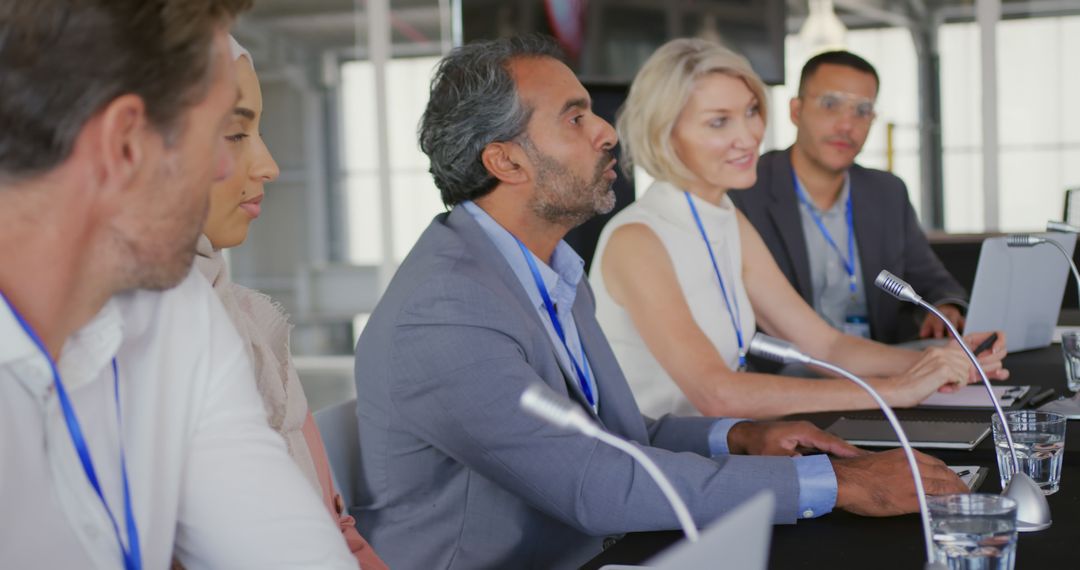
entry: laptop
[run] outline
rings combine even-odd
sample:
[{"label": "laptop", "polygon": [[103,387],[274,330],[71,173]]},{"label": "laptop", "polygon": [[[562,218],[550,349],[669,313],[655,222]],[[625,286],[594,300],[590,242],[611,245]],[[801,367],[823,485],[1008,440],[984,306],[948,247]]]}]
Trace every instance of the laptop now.
[{"label": "laptop", "polygon": [[656,570],[681,570],[719,567],[746,570],[766,570],[771,536],[775,501],[771,491],[762,491],[702,531],[697,542],[689,542],[685,538],[646,562],[644,566],[624,565],[606,565],[600,570],[627,570],[641,568]]},{"label": "laptop", "polygon": [[[1006,334],[1007,348],[1010,353],[1049,346],[1059,314],[1067,280],[1070,272],[1069,263],[1056,248],[1049,244],[1042,244],[1034,247],[1014,248],[1007,247],[1006,236],[984,239],[978,263],[964,333],[1003,330]],[[1076,242],[1076,235],[1060,233],[1041,233],[1036,235],[1056,242],[1072,257]]]}]

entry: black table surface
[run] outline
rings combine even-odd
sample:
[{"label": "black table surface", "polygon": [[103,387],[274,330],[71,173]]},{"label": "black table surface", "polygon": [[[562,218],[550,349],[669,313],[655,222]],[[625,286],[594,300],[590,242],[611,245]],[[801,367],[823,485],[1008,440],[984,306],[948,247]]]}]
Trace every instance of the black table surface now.
[{"label": "black table surface", "polygon": [[[869,518],[836,511],[820,518],[800,521],[795,525],[774,525],[768,566],[772,569],[839,568],[915,569],[923,566],[925,554],[920,519],[916,514],[887,518]],[[1080,568],[1080,421],[1069,421],[1061,485],[1059,492],[1047,497],[1054,522],[1048,530],[1019,534],[1016,569]],[[1008,355],[1005,363],[1012,374],[1006,385],[1031,385],[1055,389],[1058,394],[1066,394],[1063,363],[1059,344],[1047,348]],[[631,533],[583,566],[583,570],[597,569],[606,564],[636,564],[641,563],[681,538],[681,531]],[[952,465],[978,465],[990,469],[978,492],[1000,493],[1000,482],[991,437],[971,451],[934,450],[929,452]],[[990,413],[985,411],[942,410],[896,410],[899,418],[956,419],[989,419]],[[806,419],[824,428],[841,415],[882,416],[879,412],[858,412],[854,414],[827,413],[793,416],[792,419]]]}]

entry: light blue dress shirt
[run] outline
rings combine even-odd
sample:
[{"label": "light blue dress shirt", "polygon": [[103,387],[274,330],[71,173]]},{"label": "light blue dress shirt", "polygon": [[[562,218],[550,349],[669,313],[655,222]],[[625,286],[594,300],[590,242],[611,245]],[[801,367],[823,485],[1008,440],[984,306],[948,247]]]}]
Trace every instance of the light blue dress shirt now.
[{"label": "light blue dress shirt", "polygon": [[572,378],[574,367],[565,348],[575,351],[574,358],[586,374],[594,399],[594,410],[598,410],[601,398],[587,356],[584,351],[572,312],[578,285],[584,275],[584,260],[563,240],[556,245],[550,264],[531,253],[562,325],[566,340],[565,346],[555,330],[529,267],[515,237],[481,208],[469,200],[461,204],[475,219],[509,264],[537,311],[564,369],[571,372]]},{"label": "light blue dress shirt", "polygon": [[[578,285],[584,274],[584,260],[567,244],[561,240],[555,248],[550,264],[534,256],[542,278],[556,307],[557,314],[563,326],[568,348],[580,352],[582,347],[572,311]],[[529,267],[514,236],[471,200],[460,204],[473,217],[506,260],[537,310],[564,369],[573,370],[569,357],[551,322]],[[802,518],[816,517],[830,512],[835,505],[837,490],[836,478],[828,457],[823,454],[793,458],[799,481],[799,511]],[[745,419],[719,418],[709,433],[709,447],[713,455],[729,454],[727,439],[731,427]],[[602,400],[590,368],[587,368],[590,386],[594,395],[597,411]],[[583,369],[589,367],[586,354],[574,354]]]},{"label": "light blue dress shirt", "polygon": [[[851,254],[856,283],[855,293],[851,292],[850,281],[844,262],[848,255],[847,240],[849,229],[846,217],[846,208],[850,195],[850,177],[845,176],[841,192],[829,210],[822,210],[812,203],[798,202],[811,276],[813,307],[817,313],[833,327],[846,333],[869,337],[868,313],[865,284],[863,280],[858,244],[853,239]],[[837,252],[827,241],[814,219],[815,214],[820,219],[841,252]],[[847,324],[850,315],[862,317],[863,328],[853,328]]]}]

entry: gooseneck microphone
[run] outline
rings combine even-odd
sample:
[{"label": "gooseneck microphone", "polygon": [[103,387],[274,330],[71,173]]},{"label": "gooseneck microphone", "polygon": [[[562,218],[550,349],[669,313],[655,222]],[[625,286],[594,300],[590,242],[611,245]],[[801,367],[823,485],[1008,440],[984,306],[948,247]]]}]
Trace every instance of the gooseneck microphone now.
[{"label": "gooseneck microphone", "polygon": [[1064,222],[1056,221],[1051,220],[1047,222],[1046,230],[1049,232],[1080,234],[1080,227],[1075,226]]},{"label": "gooseneck microphone", "polygon": [[758,332],[752,339],[748,349],[749,353],[782,364],[790,364],[794,363],[814,365],[838,374],[856,384],[869,394],[886,416],[901,444],[913,475],[922,523],[927,559],[925,570],[945,569],[942,565],[935,563],[934,546],[925,492],[916,460],[908,438],[893,411],[876,390],[863,380],[839,366],[815,359],[801,352],[790,343]]},{"label": "gooseneck microphone", "polygon": [[[1079,292],[1080,290],[1080,272],[1067,251],[1059,244],[1053,240],[1029,234],[1012,234],[1006,237],[1006,245],[1011,248],[1023,248],[1034,247],[1041,244],[1049,244],[1056,248],[1066,260],[1070,268]],[[1059,224],[1064,227],[1068,225],[1057,222],[1048,222],[1048,230],[1051,224]],[[1062,231],[1062,233],[1072,233],[1066,232]]]},{"label": "gooseneck microphone", "polygon": [[[1065,258],[1068,263],[1077,287],[1080,293],[1080,272],[1067,251],[1056,241],[1028,234],[1014,234],[1007,237],[1006,242],[1009,247],[1033,247],[1043,243],[1048,243],[1054,246]],[[1060,398],[1037,408],[1040,410],[1061,413],[1071,418],[1080,417],[1080,393],[1068,398]],[[1062,222],[1047,221],[1047,231],[1073,234],[1080,233],[1080,229]]]},{"label": "gooseneck microphone", "polygon": [[1047,500],[1033,480],[1021,470],[1011,431],[1003,410],[982,367],[953,324],[935,307],[921,298],[909,284],[886,270],[882,270],[875,280],[875,285],[900,300],[920,306],[933,314],[942,321],[974,366],[988,393],[996,412],[1002,424],[1011,455],[1014,473],[1002,493],[1017,502],[1017,529],[1021,531],[1033,531],[1048,528],[1052,521]]},{"label": "gooseneck microphone", "polygon": [[542,384],[532,384],[521,394],[520,406],[527,412],[540,419],[560,428],[572,429],[626,453],[639,463],[653,479],[670,504],[689,542],[697,542],[699,533],[686,505],[668,479],[652,459],[637,447],[626,441],[609,433],[598,426],[587,416],[582,408],[571,401],[557,394]]}]

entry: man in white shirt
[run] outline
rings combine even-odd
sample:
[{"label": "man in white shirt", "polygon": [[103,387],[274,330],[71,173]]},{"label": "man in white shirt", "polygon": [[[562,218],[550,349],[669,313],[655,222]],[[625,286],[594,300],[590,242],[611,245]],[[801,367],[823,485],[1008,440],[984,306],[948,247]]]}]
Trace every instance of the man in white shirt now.
[{"label": "man in white shirt", "polygon": [[251,0],[39,0],[0,4],[0,336],[0,494],[4,531],[0,533],[0,568],[166,568],[174,555],[188,568],[355,568],[355,563],[316,496],[287,455],[283,441],[268,426],[240,340],[206,281],[190,270],[212,182],[233,167],[223,145],[223,130],[238,95],[225,32],[234,15]]}]

